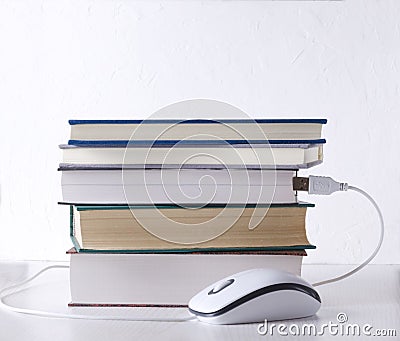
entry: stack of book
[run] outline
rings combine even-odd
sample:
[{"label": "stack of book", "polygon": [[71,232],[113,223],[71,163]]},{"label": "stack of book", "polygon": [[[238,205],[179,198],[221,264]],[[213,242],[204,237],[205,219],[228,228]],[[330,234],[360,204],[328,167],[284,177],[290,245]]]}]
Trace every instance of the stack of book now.
[{"label": "stack of book", "polygon": [[300,275],[303,258],[307,249],[316,248],[307,240],[305,220],[307,208],[315,205],[298,201],[292,182],[298,170],[320,164],[323,158],[321,132],[325,119],[278,119],[232,120],[70,120],[71,135],[67,145],[61,145],[63,160],[59,167],[62,174],[62,203],[70,206],[70,233],[74,248],[68,251],[71,255],[70,281],[72,305],[134,305],[184,306],[194,294],[211,283],[231,274],[248,269],[262,267],[273,267]]}]

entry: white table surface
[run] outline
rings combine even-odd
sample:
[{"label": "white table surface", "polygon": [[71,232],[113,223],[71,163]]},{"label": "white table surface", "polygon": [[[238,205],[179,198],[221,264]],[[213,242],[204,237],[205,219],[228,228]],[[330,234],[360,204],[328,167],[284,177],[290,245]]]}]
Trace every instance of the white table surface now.
[{"label": "white table surface", "polygon": [[[305,340],[318,339],[400,340],[400,265],[370,265],[359,273],[343,281],[318,288],[323,304],[317,315],[312,318],[288,321],[284,322],[288,328],[294,323],[300,327],[307,323],[314,323],[317,327],[330,322],[338,324],[337,317],[338,313],[345,313],[348,318],[347,324],[371,324],[373,333],[376,329],[396,329],[397,336],[378,337],[374,336],[367,337],[363,336],[355,337],[332,336],[326,331],[324,336],[281,336],[275,332],[274,336],[257,334],[258,324],[223,326],[208,325],[197,321],[168,323],[151,322],[95,321],[81,320],[53,319],[17,314],[0,308],[0,340],[59,341],[67,340],[82,341],[94,340],[98,341],[107,340],[117,341],[124,340],[237,340],[303,339]],[[69,296],[68,269],[56,269],[44,274],[24,290],[5,299],[8,304],[19,307],[66,313],[105,315],[105,314],[138,317],[182,317],[188,315],[186,309],[156,308],[68,308]],[[0,288],[13,284],[25,279],[43,267],[56,263],[36,262],[0,262]],[[310,282],[327,278],[344,272],[351,267],[342,265],[305,265],[303,269],[303,277]]]}]

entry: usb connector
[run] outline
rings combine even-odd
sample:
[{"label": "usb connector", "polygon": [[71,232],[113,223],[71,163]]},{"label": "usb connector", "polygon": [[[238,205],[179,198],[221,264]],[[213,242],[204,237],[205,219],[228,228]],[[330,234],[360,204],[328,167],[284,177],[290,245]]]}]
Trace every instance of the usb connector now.
[{"label": "usb connector", "polygon": [[306,177],[293,177],[293,190],[300,191],[306,191],[310,194],[325,195],[329,195],[337,191],[348,191],[348,183],[341,183],[334,180],[330,177],[316,176],[312,176]]},{"label": "usb connector", "polygon": [[294,177],[293,180],[293,190],[300,191],[308,191],[309,189],[309,178],[305,177]]}]

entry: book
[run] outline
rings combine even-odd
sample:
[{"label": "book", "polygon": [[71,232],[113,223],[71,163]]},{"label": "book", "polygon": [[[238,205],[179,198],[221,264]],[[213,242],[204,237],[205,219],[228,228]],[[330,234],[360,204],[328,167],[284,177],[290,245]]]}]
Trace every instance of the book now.
[{"label": "book", "polygon": [[[70,230],[71,238],[76,249],[80,252],[98,252],[102,251],[123,252],[159,252],[157,253],[204,251],[259,251],[308,249],[315,248],[307,239],[305,225],[306,209],[315,205],[307,203],[298,203],[291,205],[210,205],[199,208],[187,208],[176,205],[144,206],[70,206]],[[255,222],[255,226],[250,225]]]},{"label": "book", "polygon": [[63,153],[62,167],[69,167],[63,164],[76,165],[104,165],[118,165],[125,168],[141,168],[145,166],[149,168],[169,167],[174,168],[253,168],[292,169],[307,168],[323,162],[323,147],[324,139],[309,141],[279,141],[273,144],[269,144],[264,141],[195,141],[191,140],[181,141],[136,141],[121,145],[118,141],[100,141],[96,144],[91,143],[76,145],[59,145]]},{"label": "book", "polygon": [[141,254],[77,253],[74,248],[69,251],[71,257],[70,264],[70,278],[71,306],[186,306],[191,297],[208,285],[232,274],[249,269],[261,267],[269,267],[279,269],[300,275],[303,257],[307,255],[304,250],[293,251],[255,252],[222,252],[212,253],[208,252],[181,254]]},{"label": "book", "polygon": [[75,141],[120,140],[128,140],[132,139],[145,140],[182,140],[188,138],[204,140],[206,136],[217,136],[221,139],[226,140],[235,140],[239,139],[256,140],[263,136],[269,140],[285,140],[289,139],[298,140],[305,140],[320,139],[322,127],[328,121],[325,119],[217,119],[213,120],[205,119],[190,119],[186,120],[172,119],[148,119],[146,120],[70,120],[71,131],[70,140]]},{"label": "book", "polygon": [[176,204],[229,203],[233,204],[258,203],[297,203],[296,193],[293,189],[292,180],[296,173],[292,170],[279,170],[223,169],[113,169],[69,168],[60,167],[59,169],[62,173],[61,181],[63,202],[77,204],[117,204],[121,205],[128,204]]}]

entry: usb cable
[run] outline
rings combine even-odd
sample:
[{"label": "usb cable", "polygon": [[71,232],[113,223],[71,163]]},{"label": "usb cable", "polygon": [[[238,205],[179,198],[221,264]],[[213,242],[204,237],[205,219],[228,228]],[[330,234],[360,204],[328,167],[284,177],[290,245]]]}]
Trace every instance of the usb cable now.
[{"label": "usb cable", "polygon": [[310,194],[323,195],[329,195],[335,192],[342,191],[347,191],[349,190],[357,192],[367,198],[375,208],[378,214],[380,223],[380,235],[378,243],[375,249],[367,259],[359,265],[350,271],[340,276],[315,283],[313,283],[313,286],[319,286],[339,281],[352,275],[359,271],[371,262],[380,250],[384,236],[384,221],[382,213],[378,205],[370,195],[361,189],[357,187],[349,185],[346,183],[337,182],[330,177],[318,176],[311,176],[307,177],[293,177],[293,189],[297,191],[306,191]]}]

